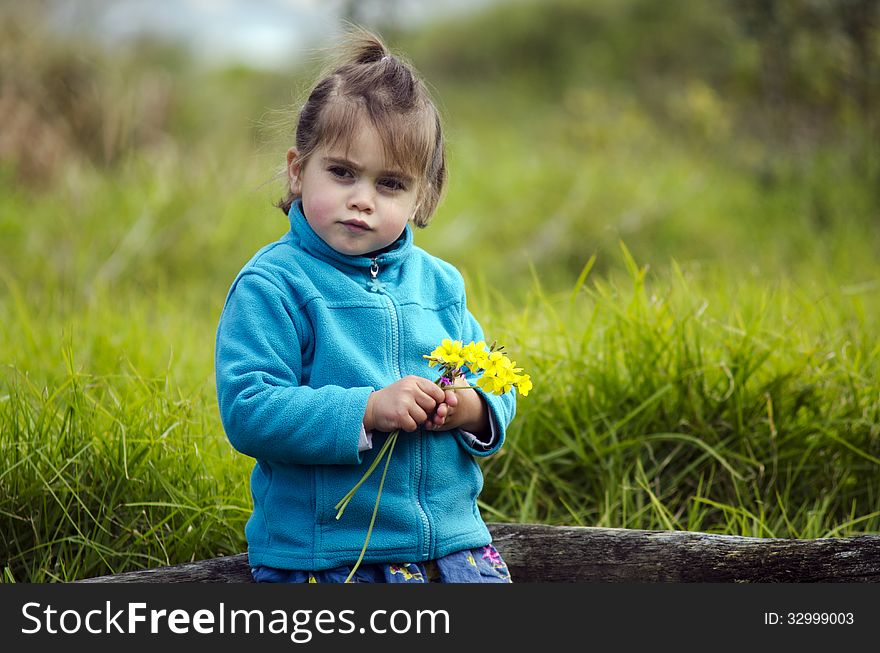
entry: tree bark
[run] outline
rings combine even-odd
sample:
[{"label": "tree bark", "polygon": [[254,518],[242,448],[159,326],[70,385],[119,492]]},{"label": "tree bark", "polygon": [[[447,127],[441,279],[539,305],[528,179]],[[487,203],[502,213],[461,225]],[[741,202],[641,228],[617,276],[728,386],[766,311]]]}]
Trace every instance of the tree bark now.
[{"label": "tree bark", "polygon": [[[517,524],[489,524],[494,544],[508,564],[513,582],[880,582],[880,536],[871,535],[810,540],[752,538],[692,532],[638,530]],[[152,583],[209,582],[252,582],[246,553],[208,560],[88,579],[79,582]]]}]

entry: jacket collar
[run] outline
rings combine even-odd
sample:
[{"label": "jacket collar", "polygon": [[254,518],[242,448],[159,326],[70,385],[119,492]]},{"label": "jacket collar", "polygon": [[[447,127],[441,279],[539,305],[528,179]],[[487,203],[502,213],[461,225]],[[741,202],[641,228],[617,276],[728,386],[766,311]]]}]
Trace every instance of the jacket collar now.
[{"label": "jacket collar", "polygon": [[302,210],[301,198],[292,203],[288,215],[291,227],[291,233],[302,249],[316,258],[329,262],[339,268],[362,270],[371,268],[374,258],[383,269],[395,267],[401,264],[413,247],[413,235],[411,227],[408,223],[400,237],[375,257],[364,255],[349,255],[341,253],[331,247],[315,233],[307,221]]}]

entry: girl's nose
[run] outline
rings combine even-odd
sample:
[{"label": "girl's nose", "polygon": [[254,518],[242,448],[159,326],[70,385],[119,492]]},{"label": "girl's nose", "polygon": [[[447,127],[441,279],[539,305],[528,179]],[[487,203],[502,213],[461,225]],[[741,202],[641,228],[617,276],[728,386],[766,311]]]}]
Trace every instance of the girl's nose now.
[{"label": "girl's nose", "polygon": [[375,208],[375,201],[370,184],[360,183],[356,183],[352,188],[347,204],[348,208],[369,214],[373,212]]}]

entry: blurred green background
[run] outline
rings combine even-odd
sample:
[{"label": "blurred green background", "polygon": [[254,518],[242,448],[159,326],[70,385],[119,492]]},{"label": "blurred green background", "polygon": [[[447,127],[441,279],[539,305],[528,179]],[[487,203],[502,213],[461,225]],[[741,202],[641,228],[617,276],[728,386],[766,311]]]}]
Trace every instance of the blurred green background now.
[{"label": "blurred green background", "polygon": [[[213,336],[229,283],[255,250],[285,233],[288,219],[272,205],[284,192],[279,172],[293,137],[295,113],[344,18],[374,28],[415,63],[431,87],[446,122],[450,167],[450,188],[430,226],[416,234],[417,244],[458,266],[469,282],[469,302],[480,321],[532,374],[536,389],[521,404],[505,452],[484,464],[487,484],[480,504],[488,520],[699,530],[776,537],[816,537],[880,531],[880,386],[878,382],[880,281],[880,10],[874,0],[584,0],[442,2],[428,15],[411,2],[271,3],[274,32],[248,31],[262,11],[243,2],[235,15],[201,16],[190,2],[163,8],[183,25],[220,26],[207,36],[172,24],[139,30],[150,22],[128,2],[110,16],[110,3],[0,2],[0,515],[0,565],[6,581],[63,580],[244,550],[243,525],[249,511],[248,461],[230,449],[216,413],[213,379]],[[218,44],[266,45],[258,60]]]}]

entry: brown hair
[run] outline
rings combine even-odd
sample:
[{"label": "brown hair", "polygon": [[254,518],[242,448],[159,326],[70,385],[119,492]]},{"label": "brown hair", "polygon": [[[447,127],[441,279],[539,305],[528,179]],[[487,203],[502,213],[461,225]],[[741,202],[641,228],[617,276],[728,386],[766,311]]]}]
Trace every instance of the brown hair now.
[{"label": "brown hair", "polygon": [[[438,204],[446,183],[445,146],[439,114],[424,84],[418,77],[411,65],[389,52],[379,37],[361,28],[356,28],[347,33],[340,59],[332,71],[318,81],[299,113],[295,139],[300,161],[303,165],[318,147],[350,142],[359,119],[366,115],[380,135],[387,159],[418,180],[417,208],[413,220],[416,226],[423,227],[427,225]],[[276,205],[286,213],[298,197],[288,189],[287,195]]]}]

